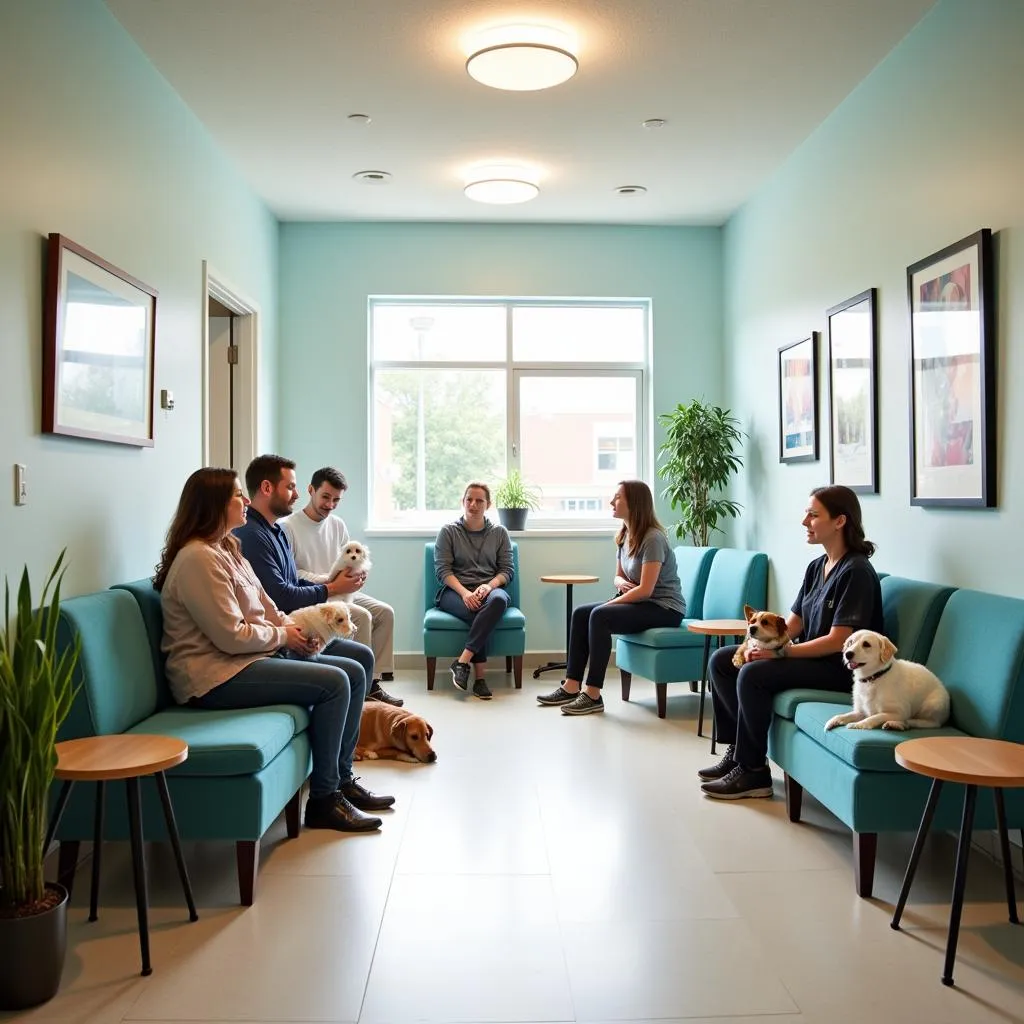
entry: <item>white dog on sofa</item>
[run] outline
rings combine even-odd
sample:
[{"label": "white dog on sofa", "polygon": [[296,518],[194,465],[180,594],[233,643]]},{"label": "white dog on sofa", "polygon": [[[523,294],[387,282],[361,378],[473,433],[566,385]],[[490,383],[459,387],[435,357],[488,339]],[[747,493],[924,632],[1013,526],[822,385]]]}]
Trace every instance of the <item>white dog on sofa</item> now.
[{"label": "white dog on sofa", "polygon": [[825,725],[826,732],[842,724],[853,729],[882,729],[899,731],[918,728],[939,728],[948,720],[950,712],[950,695],[938,678],[926,667],[914,662],[895,658],[898,649],[885,635],[868,630],[858,630],[847,639],[843,647],[844,662],[853,673],[853,708],[851,712],[833,716]]},{"label": "white dog on sofa", "polygon": [[348,605],[339,600],[333,600],[295,610],[286,616],[294,625],[298,626],[307,637],[316,637],[323,647],[336,638],[347,638],[352,636],[354,630]]}]

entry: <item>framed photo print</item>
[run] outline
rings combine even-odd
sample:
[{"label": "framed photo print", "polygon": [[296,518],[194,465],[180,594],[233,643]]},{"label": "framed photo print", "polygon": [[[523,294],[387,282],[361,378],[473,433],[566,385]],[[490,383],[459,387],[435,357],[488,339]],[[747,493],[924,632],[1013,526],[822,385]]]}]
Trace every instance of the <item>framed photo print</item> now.
[{"label": "framed photo print", "polygon": [[995,449],[996,445],[994,301],[991,262],[991,230],[984,229],[907,268],[911,328],[911,505],[994,508],[996,501]]},{"label": "framed photo print", "polygon": [[828,388],[829,398],[831,483],[844,485],[858,493],[878,493],[877,334],[876,305],[876,289],[871,288],[827,310],[828,338]]},{"label": "framed photo print", "polygon": [[42,431],[142,447],[154,446],[153,411],[156,291],[83,247],[58,234],[49,235],[44,320]]},{"label": "framed photo print", "polygon": [[819,332],[812,332],[811,336],[779,349],[780,447],[780,463],[791,463],[818,460],[818,410],[817,405],[818,381],[816,356]]}]

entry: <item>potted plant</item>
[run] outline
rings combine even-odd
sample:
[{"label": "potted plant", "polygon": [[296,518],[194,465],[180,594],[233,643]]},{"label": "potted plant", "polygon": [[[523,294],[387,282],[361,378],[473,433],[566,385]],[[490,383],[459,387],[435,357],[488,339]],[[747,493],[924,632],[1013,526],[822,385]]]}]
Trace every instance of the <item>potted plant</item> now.
[{"label": "potted plant", "polygon": [[742,464],[742,457],[734,450],[744,436],[738,428],[738,420],[727,411],[695,399],[686,405],[680,404],[672,411],[659,416],[659,423],[666,428],[666,439],[659,449],[659,475],[669,483],[662,493],[674,510],[681,509],[681,518],[674,526],[677,538],[689,536],[695,546],[707,546],[711,532],[721,529],[718,524],[721,519],[737,516],[742,506],[714,493],[726,488],[730,478]]},{"label": "potted plant", "polygon": [[525,529],[528,511],[539,509],[540,493],[526,484],[518,469],[513,469],[504,480],[496,486],[494,500],[501,523],[510,531],[520,531]]},{"label": "potted plant", "polygon": [[57,993],[65,956],[67,891],[57,883],[45,883],[43,875],[50,789],[57,764],[55,746],[58,730],[71,708],[74,695],[73,677],[79,654],[78,642],[57,655],[57,632],[64,551],[44,583],[39,608],[33,607],[28,569],[23,570],[12,621],[9,588],[5,578],[5,615],[0,637],[0,815],[0,950],[0,1010],[19,1010],[45,1001]]}]

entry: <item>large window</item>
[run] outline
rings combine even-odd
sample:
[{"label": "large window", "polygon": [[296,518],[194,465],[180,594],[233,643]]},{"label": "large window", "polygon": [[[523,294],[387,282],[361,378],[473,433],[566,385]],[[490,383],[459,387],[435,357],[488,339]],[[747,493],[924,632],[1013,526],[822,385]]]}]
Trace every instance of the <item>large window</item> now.
[{"label": "large window", "polygon": [[435,526],[457,513],[464,484],[477,479],[493,485],[515,467],[541,493],[541,508],[531,515],[531,523],[553,526],[594,525],[609,521],[608,503],[618,479],[647,476],[646,395],[649,348],[649,301],[431,300],[380,297],[370,301],[371,428],[371,524],[378,526]]}]

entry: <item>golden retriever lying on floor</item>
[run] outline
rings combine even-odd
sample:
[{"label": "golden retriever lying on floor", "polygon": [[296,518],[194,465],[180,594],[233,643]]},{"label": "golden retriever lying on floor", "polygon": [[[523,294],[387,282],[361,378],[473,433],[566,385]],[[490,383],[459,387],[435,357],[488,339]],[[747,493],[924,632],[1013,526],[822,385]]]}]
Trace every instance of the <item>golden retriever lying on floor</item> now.
[{"label": "golden retriever lying on floor", "polygon": [[390,759],[414,763],[421,762],[428,763],[436,761],[437,757],[429,742],[433,734],[433,729],[426,720],[406,709],[392,706],[379,701],[367,701],[364,705],[360,725],[360,731],[354,756],[354,760],[373,759]]}]

